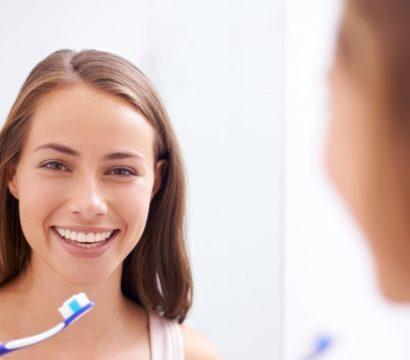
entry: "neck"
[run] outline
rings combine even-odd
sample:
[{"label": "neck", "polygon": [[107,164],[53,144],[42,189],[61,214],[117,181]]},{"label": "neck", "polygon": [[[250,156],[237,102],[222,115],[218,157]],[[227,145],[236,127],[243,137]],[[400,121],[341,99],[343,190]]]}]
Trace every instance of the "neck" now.
[{"label": "neck", "polygon": [[107,278],[93,285],[80,285],[67,282],[50,269],[46,272],[43,267],[36,263],[40,260],[32,260],[25,273],[4,286],[3,292],[8,302],[10,311],[8,322],[13,330],[9,334],[15,338],[27,337],[47,330],[63,320],[57,309],[71,296],[83,291],[95,305],[91,310],[57,335],[46,341],[50,346],[61,349],[87,349],[94,347],[102,346],[126,331],[127,327],[131,330],[130,326],[134,326],[135,335],[139,333],[135,327],[139,322],[141,328],[145,328],[147,324],[146,313],[134,303],[125,297],[121,291],[121,266]]}]

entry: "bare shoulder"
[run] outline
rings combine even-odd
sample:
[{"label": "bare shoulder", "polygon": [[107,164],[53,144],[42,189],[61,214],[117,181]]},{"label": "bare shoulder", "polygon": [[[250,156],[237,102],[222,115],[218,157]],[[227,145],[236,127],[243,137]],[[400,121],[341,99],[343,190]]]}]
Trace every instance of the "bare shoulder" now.
[{"label": "bare shoulder", "polygon": [[223,360],[219,352],[213,343],[203,334],[198,331],[193,329],[185,324],[180,325],[183,338],[184,346],[184,354],[186,360]]}]

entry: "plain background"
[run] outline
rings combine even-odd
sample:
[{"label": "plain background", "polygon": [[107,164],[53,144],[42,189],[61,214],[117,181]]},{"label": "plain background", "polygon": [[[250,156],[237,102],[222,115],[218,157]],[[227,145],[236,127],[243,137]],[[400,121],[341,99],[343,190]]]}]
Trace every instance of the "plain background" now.
[{"label": "plain background", "polygon": [[281,183],[283,86],[283,54],[284,5],[282,0],[232,1],[177,1],[173,2],[153,0],[128,1],[61,1],[43,0],[23,1],[1,0],[0,6],[0,120],[4,122],[20,87],[33,66],[50,53],[60,48],[84,49],[89,48],[110,51],[129,59],[150,77],[165,102],[181,144],[189,177],[188,238],[195,283],[194,307],[186,322],[206,334],[219,347],[225,359],[279,359],[281,349]]}]

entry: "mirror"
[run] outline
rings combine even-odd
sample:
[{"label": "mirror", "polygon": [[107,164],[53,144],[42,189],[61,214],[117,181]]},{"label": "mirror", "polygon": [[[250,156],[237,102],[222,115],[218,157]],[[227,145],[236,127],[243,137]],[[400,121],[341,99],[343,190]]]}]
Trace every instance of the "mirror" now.
[{"label": "mirror", "polygon": [[0,41],[1,58],[0,111],[4,122],[19,89],[32,67],[51,52],[61,48],[81,49],[92,48],[108,51],[127,58],[137,66],[151,79],[165,104],[180,143],[188,175],[187,240],[194,279],[194,301],[186,323],[205,334],[217,347],[225,359],[279,359],[281,350],[282,288],[282,189],[283,107],[285,2],[281,0],[263,0],[256,2],[209,1],[168,3],[160,1],[83,2],[78,0],[58,3],[44,0],[35,5],[5,1],[0,4],[0,33],[5,34]]}]

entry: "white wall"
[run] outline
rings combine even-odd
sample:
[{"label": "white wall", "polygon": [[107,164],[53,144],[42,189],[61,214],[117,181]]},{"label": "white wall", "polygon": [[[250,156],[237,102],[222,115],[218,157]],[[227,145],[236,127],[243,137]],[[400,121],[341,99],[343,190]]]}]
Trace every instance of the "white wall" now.
[{"label": "white wall", "polygon": [[0,118],[4,120],[20,86],[31,68],[41,59],[58,48],[94,48],[110,51],[126,57],[142,69],[155,83],[167,106],[181,142],[189,176],[189,242],[195,281],[194,307],[187,323],[207,334],[218,346],[226,359],[278,359],[280,350],[281,222],[281,174],[283,43],[283,0],[234,1],[230,0],[169,2],[156,0],[130,1],[64,1],[40,0],[27,2],[3,0],[0,5]]},{"label": "white wall", "polygon": [[400,308],[386,303],[378,292],[372,261],[362,234],[353,222],[344,205],[327,179],[323,163],[324,138],[328,116],[326,102],[327,91],[325,77],[331,51],[336,19],[339,7],[337,0],[316,0],[308,2],[301,0],[287,0],[286,36],[285,139],[284,157],[285,169],[284,193],[285,201],[284,273],[285,293],[285,360],[300,359],[301,354],[306,352],[316,336],[326,333],[334,337],[334,345],[322,359],[341,360],[364,360],[408,359],[410,355],[410,343],[407,338],[410,331],[410,315],[408,306]]},{"label": "white wall", "polygon": [[[218,341],[227,359],[270,359],[279,357],[280,295],[280,181],[282,101],[282,3],[269,0],[260,0],[256,2],[233,2],[229,0],[195,2],[185,1],[175,9],[157,0],[154,12],[162,19],[154,30],[156,62],[160,87],[183,141],[190,180],[190,240],[198,294],[191,321]],[[177,14],[183,8],[183,15]]]}]

